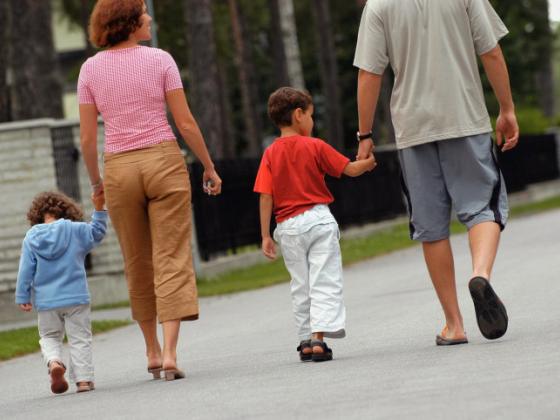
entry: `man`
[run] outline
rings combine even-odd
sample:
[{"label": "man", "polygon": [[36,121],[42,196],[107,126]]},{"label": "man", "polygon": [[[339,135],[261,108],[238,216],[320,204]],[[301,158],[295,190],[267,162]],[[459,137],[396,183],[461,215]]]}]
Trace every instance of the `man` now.
[{"label": "man", "polygon": [[457,298],[453,256],[449,240],[450,209],[455,208],[459,220],[468,228],[473,270],[469,286],[481,332],[488,339],[500,338],[507,330],[508,319],[504,306],[491,287],[489,281],[498,246],[501,231],[505,226],[508,214],[507,197],[504,182],[495,160],[490,121],[484,100],[476,56],[480,58],[500,106],[496,127],[496,142],[503,152],[514,148],[518,142],[519,132],[510,87],[508,71],[498,41],[509,32],[487,0],[369,0],[362,15],[354,63],[358,67],[359,159],[367,157],[374,148],[371,131],[383,73],[389,63],[395,74],[391,109],[403,179],[403,186],[409,205],[411,239],[421,241],[428,270],[444,312],[446,325],[436,339],[438,346],[468,343]]}]

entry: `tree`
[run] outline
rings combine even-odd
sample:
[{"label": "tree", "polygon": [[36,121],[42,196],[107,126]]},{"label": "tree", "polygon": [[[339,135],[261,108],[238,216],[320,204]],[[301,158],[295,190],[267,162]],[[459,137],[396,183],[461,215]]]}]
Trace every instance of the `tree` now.
[{"label": "tree", "polygon": [[[519,2],[514,2],[506,0],[490,0],[493,6],[504,21],[510,32],[500,43],[503,49],[509,68],[512,88],[516,104],[523,107],[532,106],[539,106],[545,114],[552,115],[554,111],[553,82],[551,63],[554,37],[550,29],[547,0],[526,0]],[[488,83],[486,81],[487,102],[491,104],[492,112],[496,112],[498,107]]]},{"label": "tree", "polygon": [[278,0],[268,0],[269,11],[270,15],[270,28],[269,32],[270,46],[272,51],[275,82],[276,87],[286,86],[290,84],[290,81],[288,73],[286,56],[282,34],[279,6]]},{"label": "tree", "polygon": [[10,120],[9,99],[9,87],[7,82],[8,72],[8,49],[9,45],[8,36],[8,2],[0,2],[0,123],[5,122]]},{"label": "tree", "polygon": [[86,47],[85,53],[87,57],[91,56],[96,52],[89,40],[89,17],[97,0],[60,0],[61,2],[62,11],[65,17],[72,23],[79,26],[81,29],[83,34]]},{"label": "tree", "polygon": [[293,0],[276,0],[278,9],[280,25],[287,71],[290,84],[295,88],[304,89],[305,85],[300,55],[296,22],[295,18]]},{"label": "tree", "polygon": [[9,18],[10,24],[9,31],[11,35],[9,38],[10,52],[8,60],[12,69],[11,102],[12,118],[16,120],[46,117],[59,118],[63,117],[62,96],[62,84],[59,78],[57,56],[54,48],[51,24],[51,1],[21,0],[9,0]]},{"label": "tree", "polygon": [[327,133],[327,141],[339,149],[344,150],[345,146],[340,99],[338,73],[336,51],[330,14],[329,2],[324,0],[313,0],[311,4],[312,13],[315,24],[315,30],[317,42],[316,49],[318,56],[318,62],[326,113],[323,117],[326,121]]},{"label": "tree", "polygon": [[190,48],[189,55],[189,69],[190,89],[193,106],[193,112],[200,127],[212,156],[216,159],[223,159],[227,153],[227,148],[223,146],[226,141],[222,109],[220,105],[220,100],[223,93],[220,88],[220,83],[214,33],[211,0],[184,0],[184,6],[187,34]]},{"label": "tree", "polygon": [[549,16],[549,10],[548,1],[544,1],[538,10],[539,14],[539,19],[543,25],[540,29],[544,41],[541,47],[540,61],[541,61],[540,69],[536,72],[536,85],[539,96],[539,104],[545,116],[549,117],[553,117],[555,113],[554,80],[553,63],[554,36],[550,25]]},{"label": "tree", "polygon": [[243,20],[240,12],[239,6],[236,0],[227,0],[229,5],[232,29],[236,53],[234,58],[238,71],[244,122],[245,128],[245,135],[248,145],[248,151],[250,156],[259,156],[261,152],[261,130],[260,117],[257,111],[256,99],[256,95],[254,91],[255,82],[252,62],[251,49],[246,47]]}]

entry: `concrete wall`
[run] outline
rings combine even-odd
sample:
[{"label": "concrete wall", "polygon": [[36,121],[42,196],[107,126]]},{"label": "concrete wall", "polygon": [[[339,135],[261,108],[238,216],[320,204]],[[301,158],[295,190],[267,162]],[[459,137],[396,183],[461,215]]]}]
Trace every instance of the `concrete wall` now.
[{"label": "concrete wall", "polygon": [[[22,240],[29,227],[26,217],[26,213],[33,198],[38,192],[57,189],[57,184],[51,137],[51,128],[67,126],[73,127],[74,145],[79,148],[79,128],[77,122],[45,119],[4,124],[0,124],[0,220],[0,322],[20,320],[24,317],[13,304],[13,293],[15,286]],[[108,233],[102,244],[92,252],[92,267],[88,275],[93,304],[109,303],[127,299],[127,291],[122,268],[122,259],[115,233],[110,225]],[[89,199],[90,190],[89,181],[82,161],[78,162],[82,201],[86,220],[89,220],[93,207]],[[102,150],[103,129],[100,125],[99,139],[99,150]]]}]

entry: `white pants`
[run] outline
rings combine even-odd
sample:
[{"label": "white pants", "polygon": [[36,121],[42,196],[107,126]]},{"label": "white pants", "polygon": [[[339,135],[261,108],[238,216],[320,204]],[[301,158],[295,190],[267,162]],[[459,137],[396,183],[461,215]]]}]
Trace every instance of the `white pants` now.
[{"label": "white pants", "polygon": [[336,338],[341,338],[345,336],[345,320],[346,316],[342,290],[343,284],[341,255],[339,241],[339,232],[337,223],[328,223],[315,225],[305,232],[297,234],[290,234],[277,229],[275,233],[275,239],[279,242],[286,266],[291,276],[291,293],[297,331],[300,340],[310,339],[312,333],[323,332],[325,337]]},{"label": "white pants", "polygon": [[92,339],[90,316],[90,305],[86,304],[38,312],[38,324],[42,354],[47,365],[52,361],[62,362],[62,348],[65,331],[68,339],[70,356],[69,371],[70,380],[75,383],[80,382],[94,381],[94,374],[91,349]]}]

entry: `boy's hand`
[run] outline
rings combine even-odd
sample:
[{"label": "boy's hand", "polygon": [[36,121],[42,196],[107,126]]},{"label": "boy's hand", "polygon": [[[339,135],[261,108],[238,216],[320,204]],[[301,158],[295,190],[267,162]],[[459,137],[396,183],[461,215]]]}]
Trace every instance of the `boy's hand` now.
[{"label": "boy's hand", "polygon": [[366,170],[367,172],[371,172],[377,165],[374,154],[372,153],[371,152],[365,161],[366,162],[367,162]]},{"label": "boy's hand", "polygon": [[276,259],[276,247],[274,242],[272,238],[271,237],[267,237],[262,239],[262,250],[264,255],[268,258],[272,260]]},{"label": "boy's hand", "polygon": [[96,211],[103,211],[104,209],[105,201],[104,192],[102,192],[97,194],[93,193],[91,195],[91,199]]},{"label": "boy's hand", "polygon": [[23,304],[19,304],[19,307],[22,311],[29,312],[32,310],[32,304],[30,303],[27,303]]}]

